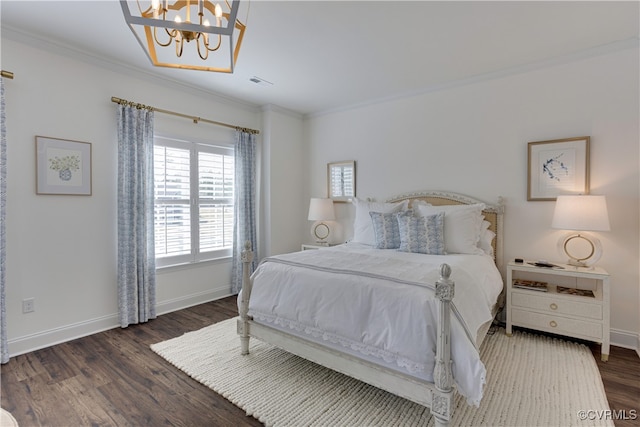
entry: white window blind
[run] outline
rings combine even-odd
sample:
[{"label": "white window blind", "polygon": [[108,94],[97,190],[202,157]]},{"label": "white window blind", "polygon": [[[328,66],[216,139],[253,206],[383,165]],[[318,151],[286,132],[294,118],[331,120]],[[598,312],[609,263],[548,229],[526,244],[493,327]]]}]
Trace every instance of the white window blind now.
[{"label": "white window blind", "polygon": [[156,262],[159,267],[207,260],[231,255],[233,224],[234,159],[232,148],[179,141],[156,137],[154,151],[155,206],[154,213]]}]

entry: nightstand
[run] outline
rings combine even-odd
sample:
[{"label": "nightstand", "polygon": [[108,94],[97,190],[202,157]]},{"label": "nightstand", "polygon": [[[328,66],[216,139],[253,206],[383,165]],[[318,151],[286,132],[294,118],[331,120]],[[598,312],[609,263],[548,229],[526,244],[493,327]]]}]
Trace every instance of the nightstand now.
[{"label": "nightstand", "polygon": [[[536,267],[527,263],[516,263],[512,261],[507,264],[507,316],[506,335],[512,335],[512,325],[601,343],[601,360],[608,361],[610,342],[610,294],[609,275],[604,269],[597,267],[590,269],[555,263],[561,268]],[[536,284],[546,291],[532,289]]]}]

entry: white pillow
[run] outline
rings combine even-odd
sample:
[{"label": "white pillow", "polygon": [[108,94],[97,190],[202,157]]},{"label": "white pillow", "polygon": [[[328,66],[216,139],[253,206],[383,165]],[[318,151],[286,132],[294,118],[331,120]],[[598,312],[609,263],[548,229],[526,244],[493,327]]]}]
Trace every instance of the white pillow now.
[{"label": "white pillow", "polygon": [[372,221],[372,219],[369,212],[391,213],[406,210],[408,206],[408,200],[395,203],[371,202],[361,200],[354,198],[352,202],[356,209],[353,230],[354,228],[354,235],[352,241],[354,242],[372,245],[376,244]]},{"label": "white pillow", "polygon": [[431,204],[423,200],[418,199],[411,201],[411,206],[413,210],[417,210],[418,208],[418,206],[432,206]]},{"label": "white pillow", "polygon": [[441,212],[445,212],[444,225],[444,231],[445,249],[448,254],[481,254],[485,252],[478,247],[481,233],[482,222],[484,218],[482,211],[486,206],[483,204],[474,204],[470,205],[418,206],[417,214],[421,216],[430,216]]},{"label": "white pillow", "polygon": [[478,247],[484,251],[488,255],[493,256],[493,252],[494,252],[492,244],[493,239],[496,237],[496,234],[491,230],[489,228],[491,224],[487,221],[483,220],[481,228],[480,238],[478,243]]}]

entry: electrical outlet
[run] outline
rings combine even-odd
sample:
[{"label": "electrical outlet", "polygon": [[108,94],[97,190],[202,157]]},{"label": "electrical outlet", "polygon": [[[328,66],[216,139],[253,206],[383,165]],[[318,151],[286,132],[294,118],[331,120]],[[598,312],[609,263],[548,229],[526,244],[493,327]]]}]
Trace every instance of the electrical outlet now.
[{"label": "electrical outlet", "polygon": [[24,299],[22,303],[22,309],[23,313],[27,313],[34,312],[35,310],[35,298],[27,298],[29,299]]}]

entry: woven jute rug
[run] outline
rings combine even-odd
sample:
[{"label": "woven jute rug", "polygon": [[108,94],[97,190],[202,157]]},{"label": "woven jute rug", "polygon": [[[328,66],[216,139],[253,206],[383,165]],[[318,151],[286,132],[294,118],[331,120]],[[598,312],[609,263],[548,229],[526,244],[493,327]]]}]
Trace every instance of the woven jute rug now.
[{"label": "woven jute rug", "polygon": [[[152,350],[176,367],[223,396],[250,415],[269,426],[430,426],[434,424],[429,409],[295,356],[255,339],[251,340],[250,355],[241,357],[235,319],[230,319],[151,346]],[[487,378],[483,400],[478,408],[470,406],[458,395],[452,426],[568,426],[613,425],[612,421],[600,420],[598,414],[606,413],[609,408],[598,369],[590,350],[584,345],[553,338],[517,332],[511,337],[506,336],[503,329],[497,329],[485,339],[481,349],[481,357],[487,369]]]}]

